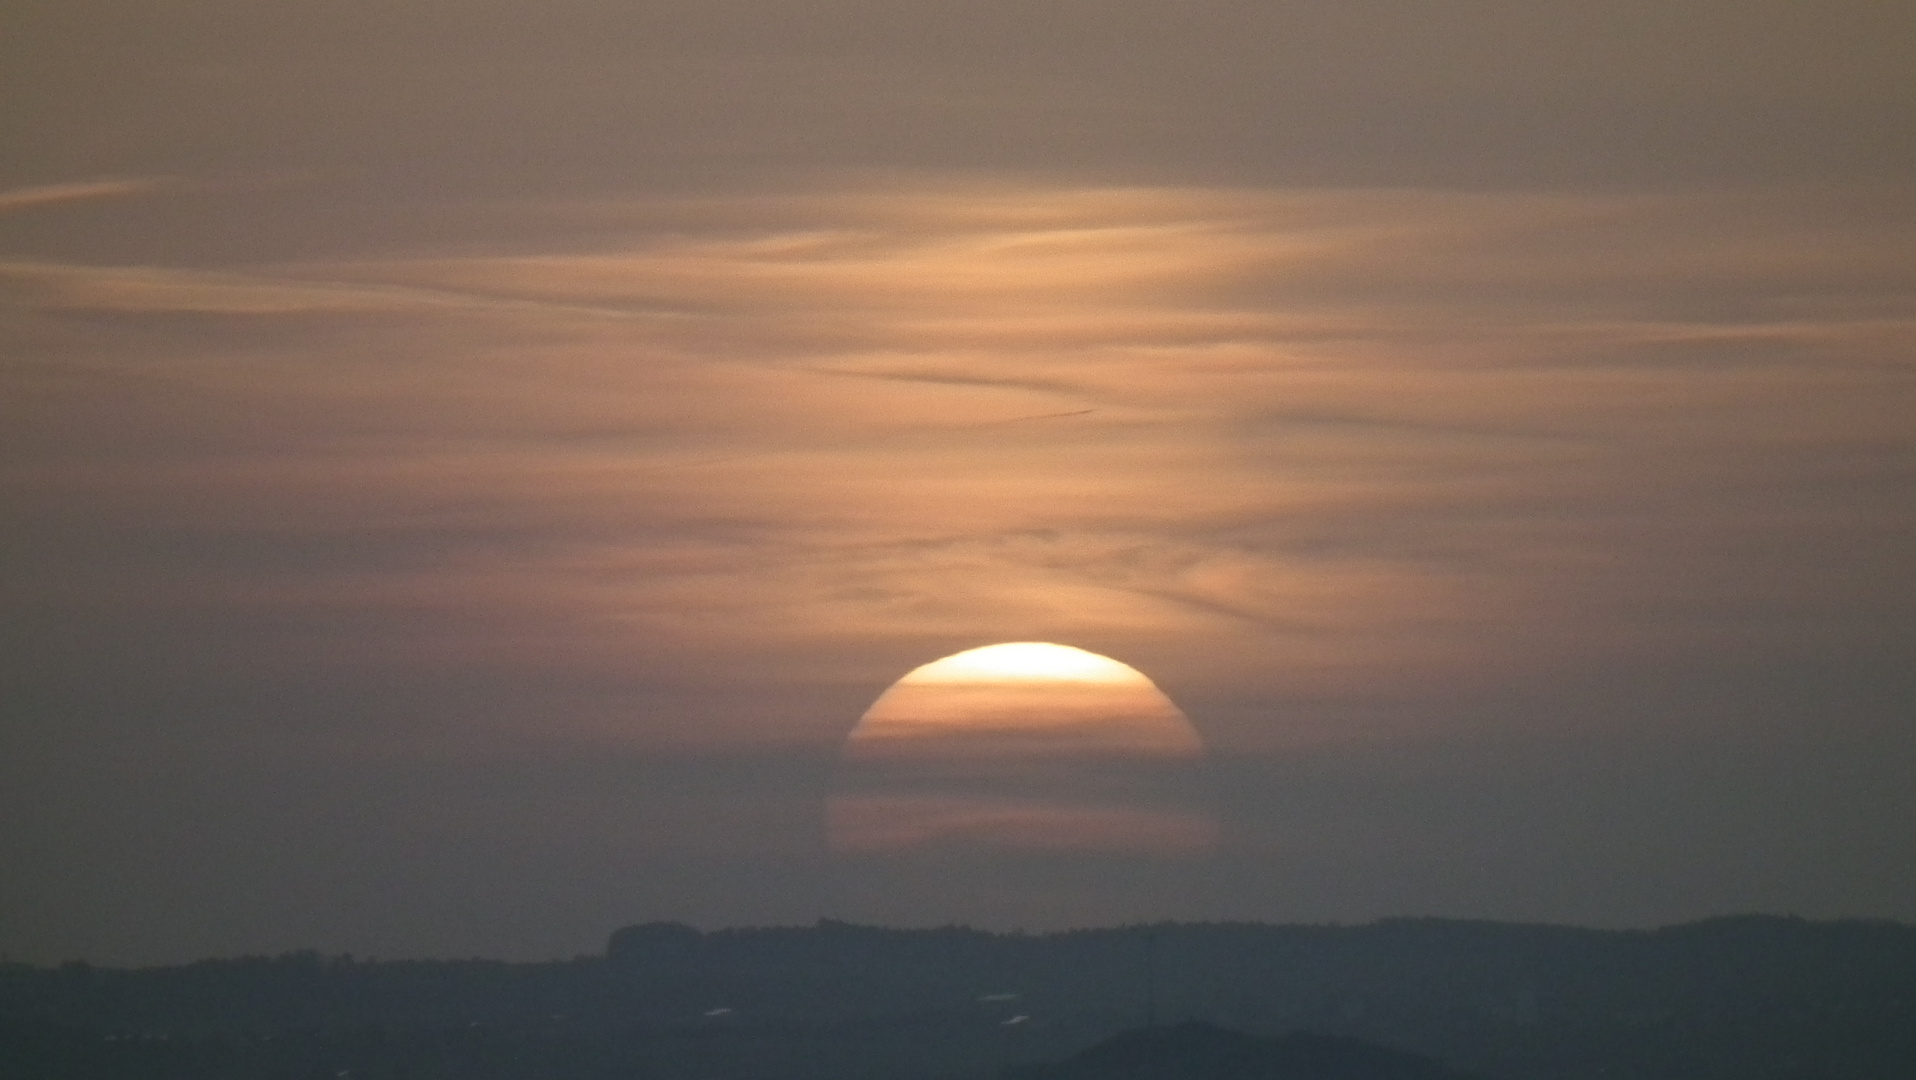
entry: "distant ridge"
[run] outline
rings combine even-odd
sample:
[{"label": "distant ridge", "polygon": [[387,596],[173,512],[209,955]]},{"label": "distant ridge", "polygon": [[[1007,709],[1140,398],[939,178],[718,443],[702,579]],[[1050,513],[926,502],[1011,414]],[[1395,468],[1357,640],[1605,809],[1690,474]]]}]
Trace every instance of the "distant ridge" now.
[{"label": "distant ridge", "polygon": [[[983,1080],[1032,1062],[1028,1080],[1445,1080],[1461,1073],[1515,1080],[1911,1080],[1916,1054],[1916,927],[1895,923],[1749,916],[1631,932],[1419,918],[1345,927],[1170,923],[1032,935],[963,929],[885,929],[822,920],[817,926],[709,931],[656,922],[617,931],[605,955],[556,962],[370,961],[303,953],[140,970],[0,963],[0,1080],[250,1080],[271,1076],[472,1076],[500,1080],[883,1080],[900,1077]],[[1137,1027],[1156,1014],[1221,1026]],[[1320,1032],[1271,1040],[1238,1033]]]},{"label": "distant ridge", "polygon": [[1061,1062],[1012,1070],[1007,1080],[1473,1080],[1431,1059],[1357,1039],[1303,1032],[1276,1038],[1262,1038],[1196,1021],[1169,1026],[1141,1028],[1121,1033]]}]

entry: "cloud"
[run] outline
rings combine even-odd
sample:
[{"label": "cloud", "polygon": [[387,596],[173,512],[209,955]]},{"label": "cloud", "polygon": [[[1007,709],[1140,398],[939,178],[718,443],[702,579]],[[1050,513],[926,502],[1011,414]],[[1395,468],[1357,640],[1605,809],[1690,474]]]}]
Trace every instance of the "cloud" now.
[{"label": "cloud", "polygon": [[[1525,666],[1668,650],[1776,647],[1808,620],[1841,641],[1867,642],[1899,617],[1881,589],[1911,572],[1886,536],[1906,513],[1912,286],[1904,204],[1884,189],[1856,193],[1843,216],[1803,192],[1645,196],[1075,186],[929,177],[778,194],[628,200],[592,211],[630,224],[578,251],[561,243],[208,270],[9,263],[10,335],[37,359],[9,367],[10,499],[39,525],[8,588],[51,618],[79,590],[147,616],[282,628],[217,639],[251,664],[512,664],[709,680],[743,662],[775,679],[814,670],[880,687],[910,660],[998,639],[1066,639],[1232,691],[1463,688]],[[1242,727],[1217,732],[1227,743],[1283,737]],[[578,209],[523,205],[534,218]]]},{"label": "cloud", "polygon": [[78,180],[0,190],[0,214],[81,202],[120,199],[178,188],[182,183],[176,179],[164,177]]},{"label": "cloud", "polygon": [[976,794],[966,796],[910,795],[837,795],[829,802],[829,828],[835,848],[849,855],[901,855],[921,848],[971,850],[976,853],[1009,849],[1028,852],[1169,855],[1191,856],[1216,845],[1216,823],[1203,814],[1173,809],[1035,801]]},{"label": "cloud", "polygon": [[126,162],[179,175],[292,169],[371,178],[381,191],[599,194],[640,177],[649,184],[862,164],[912,168],[1071,169],[1086,175],[1353,185],[1570,185],[1908,176],[1911,147],[1906,82],[1913,26],[1906,10],[1870,0],[1834,0],[1812,13],[1796,4],[1700,0],[1677,8],[1631,0],[1528,4],[1492,2],[1435,9],[1388,1],[1263,6],[1231,2],[881,3],[651,3],[623,8],[561,0],[535,28],[499,2],[339,4],[297,15],[196,1],[136,4],[111,0],[85,12],[46,9],[0,44],[16,124],[13,156],[43,175],[85,175]]}]

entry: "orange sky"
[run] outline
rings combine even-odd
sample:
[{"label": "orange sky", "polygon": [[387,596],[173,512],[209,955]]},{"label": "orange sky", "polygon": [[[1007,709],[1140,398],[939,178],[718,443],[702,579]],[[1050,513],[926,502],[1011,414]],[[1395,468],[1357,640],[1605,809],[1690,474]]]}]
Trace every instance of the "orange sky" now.
[{"label": "orange sky", "polygon": [[[17,498],[51,516],[63,503],[219,544],[326,535],[428,545],[430,558],[304,561],[234,573],[215,564],[160,566],[109,586],[124,605],[231,605],[287,614],[348,606],[463,621],[465,629],[324,635],[301,648],[302,664],[521,663],[620,672],[654,654],[712,670],[746,657],[754,678],[885,678],[901,664],[989,640],[1036,638],[1126,648],[1162,678],[1206,692],[1340,693],[1430,683],[1481,688],[1516,668],[1679,649],[1733,634],[1755,648],[1794,637],[1793,624],[1727,619],[1723,605],[1840,606],[1865,640],[1888,629],[1866,614],[1887,580],[1906,580],[1892,489],[1915,398],[1905,360],[1908,219],[1883,213],[1830,223],[1804,195],[1565,195],[1110,188],[900,177],[853,192],[645,201],[498,211],[601,222],[590,251],[497,251],[214,269],[9,262],[22,362],[8,396]],[[761,717],[695,735],[669,721],[582,736],[649,741],[829,738],[852,719]],[[1327,734],[1211,721],[1219,744],[1254,748]],[[46,598],[108,585],[87,567],[22,582]],[[262,638],[200,663],[286,663],[286,645]],[[1843,560],[1797,559],[1842,537]]]}]

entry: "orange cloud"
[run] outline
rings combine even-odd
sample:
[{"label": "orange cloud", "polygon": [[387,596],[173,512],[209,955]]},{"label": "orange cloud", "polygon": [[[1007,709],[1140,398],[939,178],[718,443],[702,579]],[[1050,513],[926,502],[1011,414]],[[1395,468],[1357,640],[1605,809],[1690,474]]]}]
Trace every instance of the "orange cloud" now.
[{"label": "orange cloud", "polygon": [[23,210],[71,203],[131,197],[182,186],[180,181],[161,177],[131,178],[70,181],[0,190],[0,214]]},{"label": "orange cloud", "polygon": [[942,852],[1070,852],[1168,856],[1199,853],[1215,846],[1219,829],[1212,818],[1194,812],[1121,806],[1060,805],[1054,802],[950,796],[891,796],[839,795],[828,806],[828,827],[838,851],[850,855],[900,854],[930,849]]},{"label": "orange cloud", "polygon": [[[0,477],[14,505],[49,522],[77,512],[185,537],[208,553],[290,549],[306,555],[240,573],[219,554],[138,574],[123,594],[301,608],[330,597],[421,612],[445,625],[384,645],[374,633],[312,648],[381,657],[549,655],[589,668],[719,672],[748,660],[770,678],[830,676],[877,686],[896,656],[992,638],[1058,638],[1145,649],[1175,677],[1236,692],[1403,692],[1506,676],[1509,666],[1771,633],[1733,615],[1747,602],[1833,611],[1908,571],[1878,537],[1907,508],[1890,462],[1911,447],[1908,343],[1916,333],[1907,221],[1894,192],[1863,193],[1851,226],[1784,192],[1700,197],[1222,190],[926,180],[791,195],[634,200],[588,209],[610,224],[591,241],[212,271],[10,263],[2,276],[13,356],[1,405],[12,453]],[[764,716],[736,730],[830,738],[850,720]],[[51,601],[76,582],[51,570],[18,587]],[[1251,745],[1282,734],[1243,727],[1217,734]],[[512,210],[532,218],[589,212],[557,204]],[[1837,543],[1842,561],[1787,557]]]}]

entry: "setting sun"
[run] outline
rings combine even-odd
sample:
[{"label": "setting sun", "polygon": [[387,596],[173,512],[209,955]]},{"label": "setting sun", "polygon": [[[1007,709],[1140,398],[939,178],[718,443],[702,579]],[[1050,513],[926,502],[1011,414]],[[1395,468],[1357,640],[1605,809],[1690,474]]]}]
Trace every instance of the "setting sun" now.
[{"label": "setting sun", "polygon": [[1180,804],[1178,775],[1204,748],[1184,713],[1141,672],[1116,660],[1070,646],[1018,641],[969,650],[918,667],[902,677],[874,702],[846,741],[840,788],[828,810],[831,845],[841,852],[901,852],[918,849],[1090,851],[1172,854],[1206,849],[1214,842],[1215,826],[1207,815]]},{"label": "setting sun", "polygon": [[901,684],[998,682],[1005,681],[1034,681],[1108,683],[1150,686],[1150,681],[1134,668],[1109,658],[1075,647],[1039,642],[1018,642],[993,645],[964,651],[917,668],[900,680]]},{"label": "setting sun", "polygon": [[1113,755],[1155,757],[1190,757],[1202,753],[1201,739],[1180,710],[1141,672],[1116,660],[1070,646],[1021,641],[968,650],[916,668],[891,686],[867,711],[847,742],[847,755],[854,758],[887,757],[925,758]]}]

